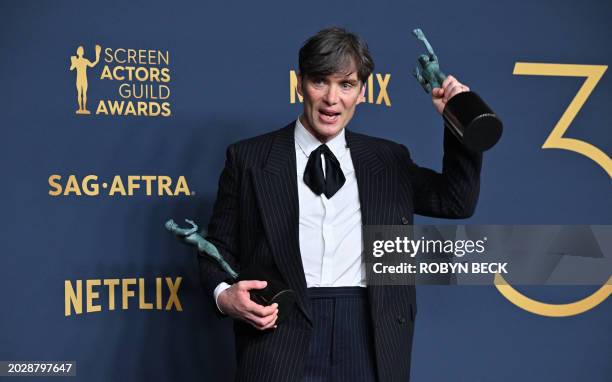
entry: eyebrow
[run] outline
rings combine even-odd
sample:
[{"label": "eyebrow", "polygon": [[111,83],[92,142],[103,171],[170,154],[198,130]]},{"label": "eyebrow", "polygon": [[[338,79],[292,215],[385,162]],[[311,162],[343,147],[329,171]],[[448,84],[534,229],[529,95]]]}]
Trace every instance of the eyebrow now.
[{"label": "eyebrow", "polygon": [[345,79],[347,79],[354,73],[356,72],[354,71],[350,71],[352,72],[344,73],[337,73],[343,75]]},{"label": "eyebrow", "polygon": [[346,82],[351,84],[352,85],[356,85],[359,83],[359,79],[354,79],[349,77],[355,72],[353,71],[354,72],[346,73],[337,73],[330,75],[313,75],[311,76],[312,80],[327,80],[328,77],[341,77],[336,79],[340,82]]}]

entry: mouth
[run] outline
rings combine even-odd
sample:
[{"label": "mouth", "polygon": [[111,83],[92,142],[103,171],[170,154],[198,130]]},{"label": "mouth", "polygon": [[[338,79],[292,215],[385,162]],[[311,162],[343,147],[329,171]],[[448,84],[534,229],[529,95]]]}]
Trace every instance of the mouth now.
[{"label": "mouth", "polygon": [[324,123],[328,124],[332,124],[336,123],[341,113],[331,110],[320,109],[319,112],[319,119]]}]

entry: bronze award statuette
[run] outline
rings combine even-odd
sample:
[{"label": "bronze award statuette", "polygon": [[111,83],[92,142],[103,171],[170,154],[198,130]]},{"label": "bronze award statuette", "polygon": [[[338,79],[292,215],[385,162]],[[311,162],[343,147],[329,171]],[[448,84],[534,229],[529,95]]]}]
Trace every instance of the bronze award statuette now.
[{"label": "bronze award statuette", "polygon": [[[457,94],[448,101],[443,111],[444,124],[462,143],[466,147],[471,150],[481,152],[488,150],[496,144],[501,136],[503,128],[502,122],[483,100],[475,92],[469,91]],[[413,72],[416,78],[427,93],[431,93],[432,89],[441,86],[447,75],[440,71],[438,59],[421,29],[416,29],[412,32],[426,47],[428,54],[423,54],[418,57],[418,65]]]},{"label": "bronze award statuette", "polygon": [[[199,252],[207,256],[216,263],[229,275],[232,282],[244,280],[262,280],[267,281],[267,286],[263,289],[249,292],[252,300],[261,305],[270,305],[274,303],[278,303],[278,315],[277,322],[280,323],[289,315],[294,308],[296,299],[295,292],[287,287],[280,279],[280,277],[273,275],[268,271],[258,266],[253,266],[246,269],[239,274],[233,270],[214,245],[205,239],[198,231],[198,227],[192,220],[184,219],[192,227],[182,228],[171,219],[165,223],[165,228],[187,244],[195,246]],[[207,235],[203,231],[202,235]]]}]

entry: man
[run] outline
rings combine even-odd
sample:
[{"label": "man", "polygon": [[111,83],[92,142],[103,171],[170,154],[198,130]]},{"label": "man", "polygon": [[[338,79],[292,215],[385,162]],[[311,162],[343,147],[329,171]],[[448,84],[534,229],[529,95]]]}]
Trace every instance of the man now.
[{"label": "man", "polygon": [[84,49],[82,45],[77,48],[76,56],[71,56],[71,64],[70,69],[71,71],[76,69],[77,75],[76,79],[77,97],[79,107],[75,114],[90,114],[90,111],[86,108],[88,84],[87,77],[87,68],[96,66],[99,61],[101,49],[101,45],[96,45],[95,48],[96,59],[93,63],[88,59],[84,57]]},{"label": "man", "polygon": [[[249,291],[266,287],[264,280],[242,281],[229,286],[228,275],[203,256],[199,258],[203,285],[221,312],[235,319],[237,362],[237,381],[408,381],[416,302],[414,286],[367,286],[362,258],[362,226],[412,224],[414,213],[437,217],[464,218],[472,214],[478,198],[481,155],[465,150],[453,135],[445,131],[443,174],[414,165],[405,147],[396,143],[355,133],[345,129],[354,114],[356,105],[364,101],[365,84],[374,67],[366,45],[359,37],[342,29],[330,28],[321,31],[307,41],[299,52],[298,92],[303,96],[303,112],[296,121],[280,130],[234,144],[228,148],[225,167],[221,175],[218,194],[209,228],[209,238],[233,267],[247,269],[256,265],[281,278],[297,294],[297,308],[277,326],[278,309],[276,305],[263,306],[251,301]],[[449,75],[442,88],[434,89],[432,96],[435,109],[441,113],[448,99],[468,88]]]}]

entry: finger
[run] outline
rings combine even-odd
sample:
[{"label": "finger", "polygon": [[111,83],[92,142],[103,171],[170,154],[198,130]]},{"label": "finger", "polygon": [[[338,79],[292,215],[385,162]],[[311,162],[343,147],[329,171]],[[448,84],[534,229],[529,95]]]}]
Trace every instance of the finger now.
[{"label": "finger", "polygon": [[257,328],[261,326],[264,322],[264,319],[260,317],[254,315],[250,313],[246,312],[246,314],[242,318],[253,326]]},{"label": "finger", "polygon": [[263,324],[261,327],[262,330],[268,329],[274,325],[278,317],[278,314],[274,314],[268,318],[263,319]]},{"label": "finger", "polygon": [[456,84],[451,83],[446,89],[444,97],[444,102],[446,103],[448,100],[453,94],[453,90],[455,89],[456,85]]},{"label": "finger", "polygon": [[452,75],[448,75],[445,80],[444,80],[442,84],[442,88],[446,89],[449,84],[454,81],[456,81],[456,80]]},{"label": "finger", "polygon": [[277,315],[272,315],[270,316],[265,318],[250,316],[249,321],[252,326],[259,330],[262,330],[272,322],[276,320]]},{"label": "finger", "polygon": [[436,87],[437,88],[433,88],[432,93],[432,94],[435,98],[439,98],[443,97],[444,93],[444,89]]},{"label": "finger", "polygon": [[250,300],[246,305],[246,308],[248,312],[258,317],[266,317],[271,315],[275,313],[278,309],[278,305],[277,303],[267,306],[260,305]]},{"label": "finger", "polygon": [[277,314],[272,321],[261,329],[262,330],[266,330],[271,328],[275,328],[277,327],[276,323],[278,319],[278,318]]},{"label": "finger", "polygon": [[241,281],[238,283],[238,287],[243,290],[259,289],[263,289],[267,286],[267,282],[266,281],[254,280],[243,280],[245,281]]},{"label": "finger", "polygon": [[278,316],[278,314],[274,314],[269,317],[265,318],[259,318],[254,321],[255,323],[255,327],[259,330],[264,330],[274,326],[276,323]]},{"label": "finger", "polygon": [[449,92],[449,91],[455,87],[459,85],[462,85],[456,79],[452,79],[452,80],[448,82],[447,87],[445,88],[445,92],[447,96]]},{"label": "finger", "polygon": [[255,320],[248,320],[247,322],[254,328],[258,330],[260,329],[260,327],[258,323],[258,319],[253,319]]},{"label": "finger", "polygon": [[455,90],[454,94],[451,95],[451,97],[455,95],[460,93],[469,91],[469,88],[466,86],[460,83],[458,83],[458,85]]},{"label": "finger", "polygon": [[462,85],[458,82],[456,82],[451,84],[445,93],[445,102],[446,102],[451,98],[458,93],[462,91]]}]

